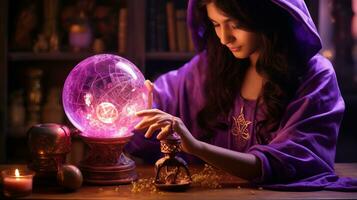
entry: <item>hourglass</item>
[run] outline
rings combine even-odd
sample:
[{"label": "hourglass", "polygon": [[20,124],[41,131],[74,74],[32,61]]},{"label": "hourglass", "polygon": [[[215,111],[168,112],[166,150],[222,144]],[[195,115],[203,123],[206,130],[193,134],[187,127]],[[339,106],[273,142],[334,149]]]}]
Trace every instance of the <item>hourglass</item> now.
[{"label": "hourglass", "polygon": [[161,151],[164,155],[164,157],[158,160],[155,164],[155,168],[156,174],[155,178],[154,183],[156,187],[162,190],[170,190],[174,191],[187,189],[192,181],[191,178],[187,163],[180,157],[176,155],[180,150],[180,146],[181,140],[179,136],[175,133],[172,133],[166,138],[160,141],[160,145]]}]

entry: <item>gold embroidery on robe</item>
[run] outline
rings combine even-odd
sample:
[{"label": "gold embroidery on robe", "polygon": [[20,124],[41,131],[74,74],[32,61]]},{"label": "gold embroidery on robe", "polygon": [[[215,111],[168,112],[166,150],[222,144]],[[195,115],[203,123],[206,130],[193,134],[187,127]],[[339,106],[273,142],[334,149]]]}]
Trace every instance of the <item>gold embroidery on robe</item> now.
[{"label": "gold embroidery on robe", "polygon": [[239,136],[246,140],[247,140],[250,138],[250,134],[248,130],[248,124],[249,126],[252,122],[245,119],[245,117],[243,111],[243,107],[242,105],[240,113],[237,118],[233,116],[233,121],[234,119],[233,125],[232,134],[236,136]]}]

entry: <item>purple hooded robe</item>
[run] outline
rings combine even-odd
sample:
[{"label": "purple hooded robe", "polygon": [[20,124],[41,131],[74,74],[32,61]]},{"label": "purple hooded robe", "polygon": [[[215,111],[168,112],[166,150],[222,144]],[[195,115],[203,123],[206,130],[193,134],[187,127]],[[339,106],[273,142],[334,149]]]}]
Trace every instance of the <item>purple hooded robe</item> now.
[{"label": "purple hooded robe", "polygon": [[[296,95],[287,106],[280,123],[278,130],[274,133],[275,137],[266,145],[258,144],[254,131],[255,121],[264,118],[263,110],[257,107],[256,101],[244,99],[238,96],[228,119],[217,119],[232,127],[228,131],[217,130],[214,136],[208,143],[236,151],[251,153],[258,157],[262,164],[262,176],[253,182],[266,188],[284,190],[341,190],[348,191],[357,190],[357,179],[345,178],[340,178],[335,175],[334,168],[335,151],[340,124],[344,113],[344,102],[340,93],[333,67],[330,62],[317,53],[321,47],[321,42],[315,26],[303,0],[270,0],[274,3],[291,14],[294,20],[294,26],[295,37],[299,42],[301,50],[307,58],[309,67],[303,78]],[[197,113],[202,109],[205,102],[204,93],[204,79],[207,66],[206,55],[202,38],[202,28],[194,10],[198,0],[190,0],[188,7],[188,24],[191,31],[193,40],[199,53],[180,69],[164,74],[155,81],[154,98],[154,107],[181,118],[194,137],[198,138],[204,133],[197,123]],[[126,150],[133,155],[143,157],[153,163],[157,160],[160,153],[159,142],[155,139],[144,139],[143,134],[135,134],[131,142],[126,146]],[[237,134],[236,129],[240,127],[235,123],[242,112],[245,121],[251,122],[247,126],[248,135]],[[184,155],[185,160],[191,161],[192,157]]]}]

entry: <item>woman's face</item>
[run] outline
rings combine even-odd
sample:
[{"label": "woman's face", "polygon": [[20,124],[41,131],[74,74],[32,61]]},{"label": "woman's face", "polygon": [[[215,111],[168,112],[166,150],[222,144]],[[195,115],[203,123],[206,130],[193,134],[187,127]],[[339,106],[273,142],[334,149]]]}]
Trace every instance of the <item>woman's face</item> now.
[{"label": "woman's face", "polygon": [[221,43],[229,48],[232,53],[237,58],[243,59],[248,57],[252,59],[257,57],[259,44],[259,38],[258,34],[242,29],[239,24],[239,21],[228,17],[220,10],[216,7],[214,3],[210,3],[206,6],[208,17],[212,22],[216,33],[219,38]]}]

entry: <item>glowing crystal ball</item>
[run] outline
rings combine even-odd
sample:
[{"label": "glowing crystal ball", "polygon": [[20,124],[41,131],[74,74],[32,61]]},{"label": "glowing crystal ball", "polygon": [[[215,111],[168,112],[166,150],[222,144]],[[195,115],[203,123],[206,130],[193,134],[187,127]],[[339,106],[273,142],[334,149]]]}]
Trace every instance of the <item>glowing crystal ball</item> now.
[{"label": "glowing crystal ball", "polygon": [[88,58],[82,61],[71,71],[66,80],[64,85],[62,97],[64,110],[67,116],[73,125],[80,130],[82,135],[87,137],[102,138],[111,138],[124,137],[130,135],[133,128],[139,119],[135,116],[135,112],[146,108],[147,100],[147,90],[144,84],[144,77],[138,68],[131,62],[119,56],[107,54],[100,54]]}]

